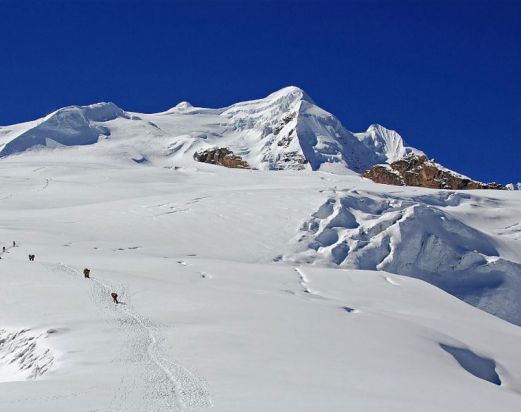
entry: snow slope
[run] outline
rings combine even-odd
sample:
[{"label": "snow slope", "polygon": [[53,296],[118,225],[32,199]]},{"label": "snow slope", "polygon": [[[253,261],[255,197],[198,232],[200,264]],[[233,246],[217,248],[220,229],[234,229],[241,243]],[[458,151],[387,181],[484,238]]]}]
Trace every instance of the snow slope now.
[{"label": "snow slope", "polygon": [[[490,411],[516,411],[521,403],[520,327],[475,308],[416,277],[428,279],[438,263],[449,267],[456,252],[465,257],[458,268],[472,268],[480,258],[485,269],[499,260],[519,265],[519,191],[453,192],[377,185],[358,176],[318,172],[234,170],[186,161],[164,163],[147,156],[147,161],[131,161],[139,154],[148,154],[145,139],[136,135],[111,147],[106,146],[127,118],[110,119],[111,137],[98,143],[61,149],[30,151],[0,159],[0,238],[7,249],[0,260],[0,410],[5,411],[229,411]],[[350,246],[360,242],[352,257],[334,261],[335,234],[320,236],[328,225]],[[388,273],[404,265],[423,235],[432,253],[419,255],[406,277]],[[502,288],[515,290],[514,273],[507,273]],[[168,139],[159,121],[150,138]],[[149,131],[145,117],[133,120],[136,130]],[[507,296],[493,290],[489,297],[500,303]],[[380,254],[388,259],[373,266],[369,259]],[[109,297],[116,290],[122,303],[116,307]],[[91,268],[91,279],[83,279],[82,268]],[[439,271],[441,279],[450,279],[451,273]],[[433,262],[440,252],[448,261]],[[28,253],[36,254],[36,262],[28,262]],[[387,255],[380,243],[393,248]]]},{"label": "snow slope", "polygon": [[213,147],[228,147],[236,154],[242,157],[254,168],[273,170],[285,169],[316,170],[324,169],[339,173],[362,172],[376,164],[394,161],[411,152],[420,152],[406,145],[396,132],[373,124],[366,133],[352,134],[331,114],[317,106],[305,92],[296,87],[286,87],[262,99],[238,103],[222,109],[208,109],[194,107],[187,102],[182,102],[168,111],[156,114],[127,113],[112,103],[100,103],[88,106],[74,106],[63,108],[38,121],[28,124],[3,127],[0,131],[0,157],[31,150],[93,144],[101,140],[104,152],[122,153],[122,146],[135,161],[172,161],[191,160],[195,151]]}]

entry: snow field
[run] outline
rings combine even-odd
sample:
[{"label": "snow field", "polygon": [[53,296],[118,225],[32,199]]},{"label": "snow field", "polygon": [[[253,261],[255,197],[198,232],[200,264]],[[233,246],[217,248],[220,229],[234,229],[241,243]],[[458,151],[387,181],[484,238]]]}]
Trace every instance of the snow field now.
[{"label": "snow field", "polygon": [[[380,271],[346,268],[327,258],[326,249],[310,249],[322,260],[306,261],[292,239],[319,234],[300,229],[316,221],[319,231],[334,221],[340,238],[360,225],[367,232],[376,224],[373,237],[390,228],[375,216],[381,214],[385,220],[408,209],[409,201],[439,208],[435,216],[441,228],[465,225],[486,235],[476,241],[504,256],[515,249],[516,239],[500,229],[515,224],[517,218],[516,193],[466,193],[464,197],[444,191],[378,186],[354,176],[340,176],[324,173],[243,171],[187,164],[176,170],[98,157],[96,148],[88,146],[71,150],[67,161],[52,152],[29,153],[0,161],[0,238],[7,247],[13,239],[20,245],[7,250],[0,261],[0,329],[36,337],[39,348],[48,349],[54,360],[44,374],[32,377],[26,370],[1,368],[0,411],[161,411],[165,410],[266,411],[382,411],[462,411],[515,411],[521,399],[521,361],[518,355],[520,328],[475,308],[421,280]],[[481,220],[472,210],[478,207],[482,216],[493,213],[497,218]],[[122,305],[112,304],[110,290],[119,293]],[[91,279],[83,279],[82,268],[91,268]],[[37,255],[34,263],[27,260],[28,253]]]}]

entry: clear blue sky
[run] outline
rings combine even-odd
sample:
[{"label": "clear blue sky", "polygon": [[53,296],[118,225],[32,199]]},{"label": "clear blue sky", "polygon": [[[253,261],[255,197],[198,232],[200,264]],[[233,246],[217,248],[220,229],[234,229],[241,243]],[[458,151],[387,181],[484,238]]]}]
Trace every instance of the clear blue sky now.
[{"label": "clear blue sky", "polygon": [[521,181],[521,1],[366,1],[362,2],[294,0],[222,1],[218,0],[162,1],[18,1],[0,0],[0,124],[4,125],[34,119],[65,105],[112,101],[124,109],[145,112],[163,111],[184,99],[205,107],[219,107],[241,100],[258,98],[287,85],[299,85],[321,106],[336,115],[349,130],[361,131],[374,122],[399,131],[406,140],[447,166],[481,180],[505,182]]}]

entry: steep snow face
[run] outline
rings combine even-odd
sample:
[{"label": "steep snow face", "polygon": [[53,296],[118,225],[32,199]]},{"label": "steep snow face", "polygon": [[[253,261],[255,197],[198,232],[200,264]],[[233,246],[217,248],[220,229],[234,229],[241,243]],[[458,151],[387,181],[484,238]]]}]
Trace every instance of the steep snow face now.
[{"label": "steep snow face", "polygon": [[419,150],[407,145],[399,134],[395,131],[384,127],[378,124],[374,124],[368,127],[367,132],[355,133],[356,137],[364,143],[369,148],[380,155],[383,160],[381,163],[390,163],[403,158],[412,153],[420,155],[425,154]]},{"label": "steep snow face", "polygon": [[465,223],[446,210],[479,207],[479,200],[453,192],[438,196],[405,197],[352,192],[343,194],[338,193],[328,199],[303,226],[295,242],[297,253],[286,256],[287,261],[337,265],[341,267],[372,270],[382,270],[419,278],[437,286],[471,304],[511,322],[521,325],[521,303],[518,298],[521,291],[521,264],[502,258],[496,246],[498,242],[491,236]]},{"label": "steep snow face", "polygon": [[62,109],[35,123],[5,127],[0,130],[0,157],[35,148],[87,145],[97,143],[101,137],[110,136],[110,143],[104,142],[101,151],[105,153],[134,153],[131,158],[154,159],[163,163],[193,162],[193,152],[214,147],[226,147],[245,160],[254,168],[268,170],[321,170],[339,173],[363,172],[375,164],[392,161],[414,150],[406,145],[397,133],[378,126],[371,126],[367,132],[354,134],[344,128],[336,117],[317,106],[303,90],[293,86],[284,88],[262,99],[243,102],[219,109],[209,109],[194,107],[188,102],[182,102],[166,112],[154,114],[127,113],[111,103],[102,103],[89,106],[75,106]]},{"label": "steep snow face", "polygon": [[401,138],[396,132],[390,131],[382,127],[367,135],[358,136],[345,129],[336,117],[317,106],[303,90],[292,86],[280,90],[263,99],[250,101],[233,105],[223,111],[219,116],[227,118],[225,133],[235,137],[229,145],[231,149],[257,168],[270,170],[291,169],[301,170],[305,169],[344,172],[351,170],[360,173],[375,164],[385,162],[410,152],[413,148],[406,148]]},{"label": "steep snow face", "polygon": [[84,106],[72,106],[61,109],[49,115],[35,126],[23,132],[4,145],[0,152],[0,156],[4,156],[34,148],[48,147],[86,145],[96,143],[100,136],[110,136],[110,129],[100,124],[121,117],[126,117],[125,112],[112,103],[99,103],[94,105]]},{"label": "steep snow face", "polygon": [[256,168],[273,170],[282,169],[308,169],[308,160],[303,156],[296,131],[301,103],[309,98],[301,89],[294,87],[288,87],[274,93],[263,99],[256,100],[235,104],[226,109],[219,115],[226,120],[224,134],[231,136],[230,148],[239,155],[247,160],[249,164]]},{"label": "steep snow face", "polygon": [[[360,173],[375,164],[386,161],[381,155],[364,144],[352,133],[345,129],[338,120],[331,114],[310,103],[303,101],[300,107],[297,126],[297,133],[301,150],[310,163],[312,170],[337,171],[348,169]],[[332,170],[332,165],[337,167]]]}]

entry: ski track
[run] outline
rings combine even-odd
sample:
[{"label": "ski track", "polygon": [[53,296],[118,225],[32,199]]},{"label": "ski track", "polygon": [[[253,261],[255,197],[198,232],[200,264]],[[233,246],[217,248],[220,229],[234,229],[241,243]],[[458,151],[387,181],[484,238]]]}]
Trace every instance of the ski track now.
[{"label": "ski track", "polygon": [[[97,307],[105,311],[122,315],[116,319],[127,336],[128,353],[122,355],[128,355],[137,362],[144,362],[147,367],[137,370],[142,376],[135,377],[135,370],[130,370],[123,376],[118,390],[115,394],[110,410],[125,412],[133,411],[140,412],[145,408],[152,411],[171,410],[180,410],[197,407],[209,407],[213,405],[206,383],[183,366],[168,360],[161,354],[160,343],[161,339],[153,323],[133,310],[128,302],[121,300],[117,306],[110,301],[110,292],[117,291],[120,295],[120,299],[124,299],[128,294],[126,288],[122,285],[115,287],[96,277],[91,276],[90,280],[91,288],[91,298]],[[83,279],[83,273],[61,262],[56,268],[76,278]],[[142,390],[142,396],[137,399],[141,404],[136,405],[136,391]]]},{"label": "ski track", "polygon": [[[209,273],[202,270],[199,270],[190,268],[190,266],[186,261],[182,260],[177,260],[177,263],[184,267],[188,268],[193,272],[198,274],[201,278],[206,279],[212,279],[213,277],[213,275]],[[195,255],[187,255],[190,256],[197,256]]]},{"label": "ski track", "polygon": [[398,286],[400,285],[397,281],[393,279],[389,276],[384,276],[384,278],[387,282],[391,284],[391,285]]},{"label": "ski track", "polygon": [[[34,191],[43,191],[47,189],[50,183],[50,179],[49,178],[45,178],[45,181],[41,187],[39,188],[34,189]],[[3,197],[0,197],[0,201],[6,200],[11,198],[13,197],[13,193],[11,193]],[[42,168],[39,169],[43,169],[43,166]]]},{"label": "ski track", "polygon": [[296,267],[294,268],[297,273],[299,277],[299,284],[301,285],[304,292],[305,293],[312,295],[317,295],[318,297],[319,293],[316,291],[312,290],[309,286],[309,281],[304,272],[299,268]]},{"label": "ski track", "polygon": [[[309,288],[309,280],[306,275],[301,268],[294,267],[295,272],[299,275],[299,283],[302,288],[303,292],[311,297],[329,301],[332,300],[338,300],[334,298],[323,294],[319,291]],[[341,309],[349,313],[360,313],[360,310],[349,306],[341,306]],[[292,291],[285,291],[295,295],[300,295]]]}]

